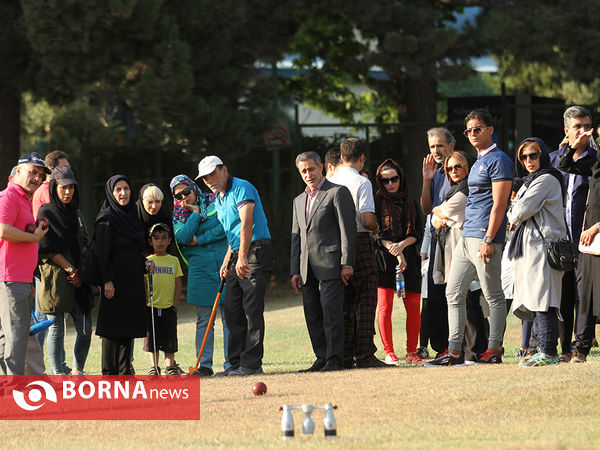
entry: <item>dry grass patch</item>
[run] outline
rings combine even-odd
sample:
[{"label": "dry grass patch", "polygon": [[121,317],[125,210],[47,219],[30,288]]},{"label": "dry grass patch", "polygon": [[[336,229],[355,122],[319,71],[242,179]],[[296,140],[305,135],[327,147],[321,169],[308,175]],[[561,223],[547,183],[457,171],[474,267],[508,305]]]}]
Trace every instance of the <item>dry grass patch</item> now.
[{"label": "dry grass patch", "polygon": [[[347,448],[578,448],[600,447],[600,359],[598,349],[594,350],[588,363],[579,365],[571,364],[539,368],[517,368],[515,358],[506,357],[504,365],[443,368],[405,367],[347,371],[335,373],[297,374],[296,370],[311,365],[313,358],[298,296],[279,295],[280,299],[271,299],[266,315],[267,327],[264,368],[268,375],[245,378],[214,378],[201,381],[201,421],[133,422],[106,421],[90,422],[0,422],[4,448],[147,448],[157,446],[172,448],[191,447],[228,448],[280,448],[280,405],[323,404],[329,402],[340,405],[335,414],[338,426],[338,438],[332,441],[323,439],[322,411],[314,411],[315,436],[304,436],[301,432],[302,412],[294,412],[296,439],[284,445],[290,448],[332,446]],[[191,308],[180,323],[180,339],[187,340],[178,357],[183,366],[193,362],[193,325]],[[507,354],[512,354],[520,342],[520,323],[510,317],[506,340]],[[394,313],[395,338],[398,351],[404,346],[404,308],[398,307]],[[252,394],[250,386],[259,379],[268,385],[268,393],[260,398]],[[90,362],[99,356],[99,343],[95,340]],[[220,346],[215,352],[215,364],[222,363]],[[138,344],[136,359],[146,358]],[[378,336],[375,343],[381,347]]]}]

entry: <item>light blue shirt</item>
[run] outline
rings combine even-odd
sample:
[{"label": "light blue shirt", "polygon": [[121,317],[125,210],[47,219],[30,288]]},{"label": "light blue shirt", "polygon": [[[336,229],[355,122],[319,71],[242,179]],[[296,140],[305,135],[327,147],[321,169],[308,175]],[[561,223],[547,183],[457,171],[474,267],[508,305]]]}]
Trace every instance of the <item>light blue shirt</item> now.
[{"label": "light blue shirt", "polygon": [[251,243],[265,239],[271,239],[266,218],[259,195],[255,187],[247,181],[230,176],[226,190],[222,197],[219,193],[215,202],[218,218],[224,228],[229,244],[234,251],[239,250],[240,240],[241,222],[238,207],[247,202],[254,202],[252,233]]}]

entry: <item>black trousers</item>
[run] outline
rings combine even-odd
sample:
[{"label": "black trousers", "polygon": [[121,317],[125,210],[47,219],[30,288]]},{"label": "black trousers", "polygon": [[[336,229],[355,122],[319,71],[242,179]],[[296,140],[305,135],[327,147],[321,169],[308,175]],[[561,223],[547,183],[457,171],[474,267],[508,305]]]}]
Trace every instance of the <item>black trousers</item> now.
[{"label": "black trousers", "polygon": [[466,307],[467,319],[465,328],[463,345],[464,359],[470,361],[476,361],[480,355],[486,351],[488,346],[489,328],[489,323],[485,317],[480,302],[481,290],[469,291],[466,298]]},{"label": "black trousers", "polygon": [[430,339],[429,322],[429,299],[422,296],[421,301],[422,305],[421,310],[421,322],[419,340],[419,347],[427,348],[429,344]]},{"label": "black trousers", "polygon": [[576,277],[576,272],[574,270],[563,273],[562,287],[560,311],[563,321],[559,321],[559,335],[562,354],[570,354],[573,338],[575,313],[578,297]]},{"label": "black trousers", "polygon": [[102,375],[131,375],[130,368],[131,367],[130,358],[131,347],[133,340],[130,338],[120,338],[102,337]]},{"label": "black trousers", "polygon": [[440,353],[446,350],[448,346],[448,337],[449,333],[448,326],[448,312],[446,296],[445,294],[446,284],[434,284],[432,275],[437,242],[432,238],[430,249],[429,264],[427,277],[428,289],[428,303],[427,308],[424,308],[425,315],[421,317],[421,330],[427,330],[429,335],[429,340],[431,347],[435,352]]},{"label": "black trousers", "polygon": [[343,314],[344,292],[344,286],[340,278],[329,280],[317,280],[314,276],[309,264],[308,278],[302,287],[304,314],[313,350],[316,357],[316,364],[321,365],[330,363],[342,366],[344,353],[344,318]]},{"label": "black trousers", "polygon": [[595,335],[595,331],[596,319],[593,313],[593,297],[591,297],[588,307],[584,309],[579,304],[575,325],[575,341],[573,345],[573,350],[577,349],[580,352],[587,356],[591,348],[592,342]]},{"label": "black trousers", "polygon": [[256,244],[251,245],[248,254],[248,260],[250,271],[248,275],[242,279],[238,278],[235,269],[235,259],[226,281],[226,297],[224,307],[225,317],[229,332],[228,357],[232,370],[242,367],[255,370],[261,367],[264,350],[264,298],[267,284],[272,270],[273,258],[272,246],[269,239]]}]

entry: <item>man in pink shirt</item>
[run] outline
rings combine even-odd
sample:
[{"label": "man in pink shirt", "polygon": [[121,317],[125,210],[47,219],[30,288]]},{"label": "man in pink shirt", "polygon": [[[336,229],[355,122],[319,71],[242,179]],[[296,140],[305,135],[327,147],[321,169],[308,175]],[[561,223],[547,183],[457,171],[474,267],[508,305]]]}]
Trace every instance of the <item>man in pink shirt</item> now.
[{"label": "man in pink shirt", "polygon": [[32,234],[24,231],[27,225],[34,222],[32,210],[31,197],[39,186],[48,170],[40,155],[34,152],[19,159],[13,180],[9,182],[7,188],[0,192],[0,375],[23,375],[25,371],[25,359],[30,327],[30,315],[33,305],[33,274],[38,258],[38,243],[47,232],[40,224]]}]

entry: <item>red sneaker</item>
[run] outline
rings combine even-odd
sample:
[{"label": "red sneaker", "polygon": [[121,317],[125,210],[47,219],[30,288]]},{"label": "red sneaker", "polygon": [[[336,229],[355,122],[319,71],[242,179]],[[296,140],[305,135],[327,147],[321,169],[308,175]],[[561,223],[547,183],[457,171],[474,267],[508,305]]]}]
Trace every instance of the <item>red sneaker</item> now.
[{"label": "red sneaker", "polygon": [[487,364],[498,364],[502,363],[501,354],[497,350],[493,350],[489,349],[479,356],[478,363]]},{"label": "red sneaker", "polygon": [[446,366],[454,365],[459,366],[465,365],[463,354],[457,355],[450,353],[447,349],[443,352],[436,356],[436,358],[431,361],[424,364],[425,367]]},{"label": "red sneaker", "polygon": [[408,364],[414,364],[418,365],[419,364],[423,364],[423,360],[421,356],[418,353],[414,352],[409,352],[405,357],[405,362]]}]

